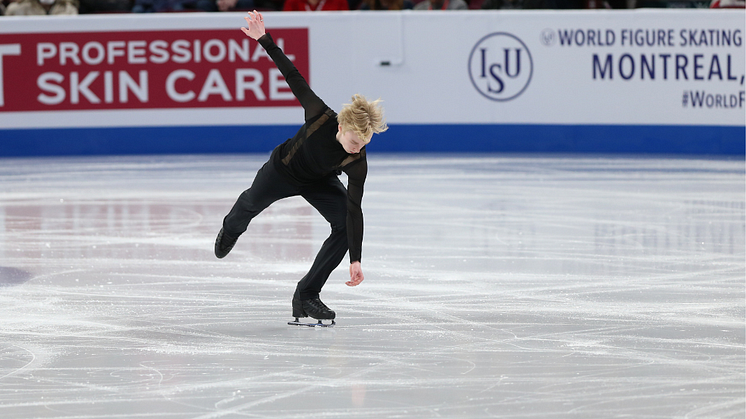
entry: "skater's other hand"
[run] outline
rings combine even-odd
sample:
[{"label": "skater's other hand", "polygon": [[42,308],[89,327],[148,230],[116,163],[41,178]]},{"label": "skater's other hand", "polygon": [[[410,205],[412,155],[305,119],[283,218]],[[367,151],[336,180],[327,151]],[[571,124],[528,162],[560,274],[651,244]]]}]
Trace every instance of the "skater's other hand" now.
[{"label": "skater's other hand", "polygon": [[241,27],[241,29],[245,34],[253,39],[257,40],[265,34],[265,29],[263,20],[263,16],[259,12],[255,11],[249,11],[247,17],[244,17],[245,21],[247,22],[248,28]]},{"label": "skater's other hand", "polygon": [[356,286],[360,284],[364,280],[364,276],[362,271],[360,262],[353,262],[350,266],[350,281],[346,282],[346,285],[351,286]]}]

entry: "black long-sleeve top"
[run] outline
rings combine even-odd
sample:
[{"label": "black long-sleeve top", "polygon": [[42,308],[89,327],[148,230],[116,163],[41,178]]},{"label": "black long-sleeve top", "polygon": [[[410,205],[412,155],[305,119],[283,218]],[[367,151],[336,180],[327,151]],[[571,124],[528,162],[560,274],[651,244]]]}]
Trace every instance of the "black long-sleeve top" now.
[{"label": "black long-sleeve top", "polygon": [[287,83],[305,111],[305,123],[294,136],[275,148],[271,157],[274,167],[292,183],[299,186],[309,185],[327,176],[334,176],[339,169],[348,175],[347,198],[347,231],[350,262],[361,261],[363,230],[363,215],[361,205],[367,171],[367,163],[365,147],[357,154],[348,154],[337,140],[338,125],[337,114],[322,101],[312,90],[305,79],[284,53],[275,43],[268,33],[257,40],[267,52],[283,75]]}]

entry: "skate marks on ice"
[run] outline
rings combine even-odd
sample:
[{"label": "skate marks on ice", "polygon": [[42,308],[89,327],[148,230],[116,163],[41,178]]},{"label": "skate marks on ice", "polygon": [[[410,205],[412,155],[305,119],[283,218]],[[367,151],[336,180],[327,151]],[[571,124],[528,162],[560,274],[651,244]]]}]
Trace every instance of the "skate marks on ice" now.
[{"label": "skate marks on ice", "polygon": [[[562,160],[476,160],[460,166],[455,158],[452,167],[440,165],[438,170],[427,170],[429,163],[423,160],[421,176],[413,180],[412,190],[431,188],[432,194],[387,193],[377,204],[413,214],[402,220],[391,216],[379,230],[365,232],[367,249],[378,242],[383,247],[380,277],[368,290],[386,282],[384,294],[373,300],[380,305],[366,314],[392,313],[392,333],[434,324],[433,334],[451,335],[475,365],[499,366],[512,392],[524,381],[535,391],[513,400],[531,400],[531,406],[500,405],[502,413],[549,412],[604,417],[627,414],[632,417],[738,417],[743,415],[743,277],[743,162],[721,165],[694,161]],[[398,162],[389,162],[392,178],[408,179],[409,169],[394,169]],[[366,207],[367,222],[380,212]],[[516,364],[526,371],[509,374]],[[496,386],[486,398],[494,402],[495,392]],[[412,318],[403,325],[393,319]],[[434,347],[443,348],[440,338]]]},{"label": "skate marks on ice", "polygon": [[744,220],[743,162],[689,159],[433,158],[371,157],[366,193],[365,283],[355,288],[345,287],[345,264],[330,278],[322,298],[339,314],[335,328],[288,327],[292,291],[328,233],[328,225],[301,200],[280,201],[255,220],[226,260],[216,260],[210,251],[223,216],[263,162],[265,157],[190,157],[9,160],[0,165],[0,254],[4,265],[29,273],[26,281],[0,288],[0,411],[1,417],[104,418],[148,416],[196,418],[247,417],[455,417],[556,417],[741,418],[744,413]]}]

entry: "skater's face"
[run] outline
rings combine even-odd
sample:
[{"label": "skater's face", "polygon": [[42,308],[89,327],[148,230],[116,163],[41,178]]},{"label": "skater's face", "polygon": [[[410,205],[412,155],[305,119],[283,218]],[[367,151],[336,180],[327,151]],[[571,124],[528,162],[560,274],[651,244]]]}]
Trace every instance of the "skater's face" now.
[{"label": "skater's face", "polygon": [[350,131],[343,132],[340,124],[339,129],[337,135],[337,139],[343,147],[348,154],[357,154],[370,140],[365,141],[361,140],[357,134],[350,130]]}]

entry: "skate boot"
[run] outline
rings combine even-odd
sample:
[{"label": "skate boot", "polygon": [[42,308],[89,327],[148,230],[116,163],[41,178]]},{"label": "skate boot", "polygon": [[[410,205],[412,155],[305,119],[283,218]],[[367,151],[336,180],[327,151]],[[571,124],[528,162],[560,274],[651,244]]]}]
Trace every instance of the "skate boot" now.
[{"label": "skate boot", "polygon": [[233,238],[224,233],[224,229],[222,227],[216,239],[214,251],[217,258],[224,258],[232,249],[237,241],[237,237]]},{"label": "skate boot", "polygon": [[334,320],[336,315],[335,312],[327,307],[318,297],[306,300],[301,300],[297,297],[294,297],[292,302],[293,312],[293,316],[297,319],[303,317],[311,317],[318,320]]}]

